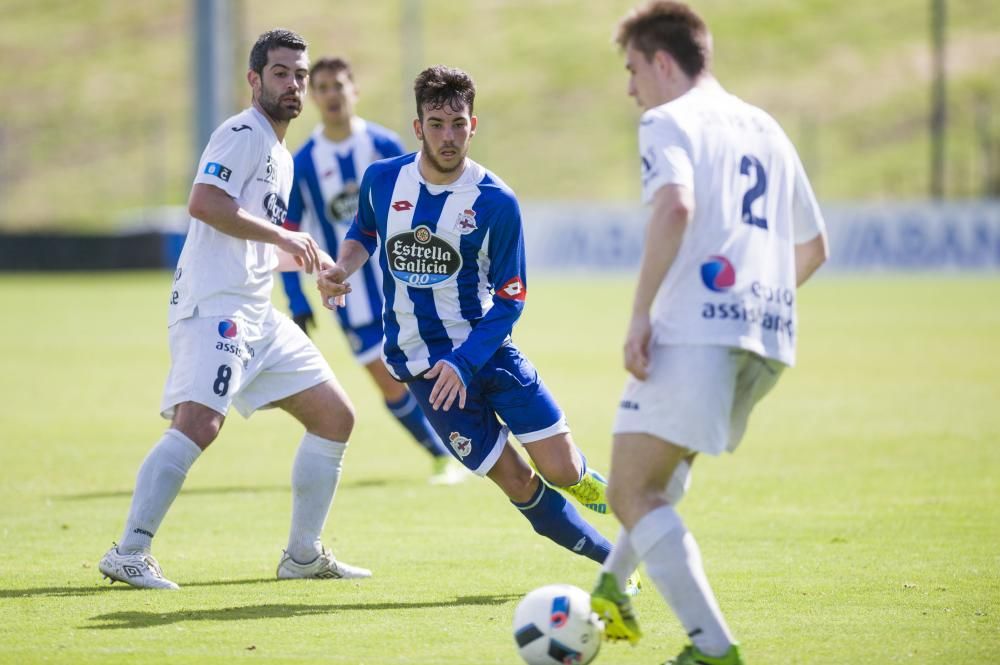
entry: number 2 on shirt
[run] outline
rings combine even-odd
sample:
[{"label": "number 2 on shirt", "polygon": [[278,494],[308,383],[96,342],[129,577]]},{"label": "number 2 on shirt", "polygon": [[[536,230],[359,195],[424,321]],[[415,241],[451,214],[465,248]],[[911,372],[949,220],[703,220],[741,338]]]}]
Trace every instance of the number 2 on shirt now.
[{"label": "number 2 on shirt", "polygon": [[[753,202],[765,194],[767,186],[767,179],[765,170],[759,159],[751,155],[743,155],[740,164],[740,174],[755,177],[755,181],[745,193],[742,200],[742,222],[767,230],[768,226],[766,218],[755,216],[751,209]],[[753,169],[753,176],[750,175]]]}]

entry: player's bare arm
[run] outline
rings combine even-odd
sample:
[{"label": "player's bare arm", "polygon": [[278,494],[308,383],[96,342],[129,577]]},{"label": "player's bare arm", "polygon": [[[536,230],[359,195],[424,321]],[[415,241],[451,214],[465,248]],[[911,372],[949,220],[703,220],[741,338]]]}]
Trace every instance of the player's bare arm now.
[{"label": "player's bare arm", "polygon": [[193,186],[189,199],[188,211],[191,215],[225,234],[242,239],[266,242],[276,245],[278,249],[296,258],[296,268],[301,267],[307,272],[312,273],[319,265],[319,248],[309,234],[291,231],[251,214],[240,206],[230,195],[223,190],[210,184],[197,183]]},{"label": "player's bare arm", "polygon": [[370,255],[362,244],[352,239],[347,238],[341,245],[337,259],[331,267],[320,271],[317,281],[317,286],[323,297],[324,307],[331,310],[343,302],[343,297],[351,291],[350,285],[346,280],[366,262]]},{"label": "player's bare arm", "polygon": [[826,233],[822,232],[809,241],[795,245],[796,286],[802,286],[812,275],[827,259],[829,255]]},{"label": "player's bare arm", "polygon": [[676,185],[664,185],[654,194],[652,213],[647,227],[645,243],[633,305],[633,309],[624,347],[624,358],[625,368],[638,379],[643,380],[648,377],[649,347],[652,331],[650,319],[651,306],[658,290],[675,259],[688,224],[694,213],[694,195],[689,188]]}]

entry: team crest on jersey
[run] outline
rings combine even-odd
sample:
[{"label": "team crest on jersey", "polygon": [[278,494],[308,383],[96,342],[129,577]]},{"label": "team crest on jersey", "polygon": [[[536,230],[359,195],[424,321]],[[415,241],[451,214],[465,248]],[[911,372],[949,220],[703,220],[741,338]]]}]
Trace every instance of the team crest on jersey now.
[{"label": "team crest on jersey", "polygon": [[451,432],[449,436],[449,442],[454,451],[463,459],[472,452],[471,440],[457,432]]},{"label": "team crest on jersey", "polygon": [[471,209],[466,209],[459,214],[455,224],[454,230],[460,234],[465,235],[473,232],[478,228],[475,217],[477,213]]},{"label": "team crest on jersey", "polygon": [[386,244],[386,250],[390,270],[396,279],[410,286],[421,288],[429,288],[447,281],[454,277],[462,267],[462,259],[459,251],[445,240],[435,234],[424,224],[413,229],[397,234],[389,238]]},{"label": "team crest on jersey", "polygon": [[276,225],[283,225],[286,219],[287,213],[287,205],[283,199],[275,192],[269,192],[264,198],[262,203],[264,211],[271,222]]}]

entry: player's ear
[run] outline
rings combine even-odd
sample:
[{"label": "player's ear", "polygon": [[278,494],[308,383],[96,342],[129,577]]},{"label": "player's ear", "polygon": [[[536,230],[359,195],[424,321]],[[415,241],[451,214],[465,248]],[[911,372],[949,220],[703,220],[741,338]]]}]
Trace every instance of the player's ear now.
[{"label": "player's ear", "polygon": [[423,141],[422,129],[421,122],[419,118],[414,118],[413,123],[413,127],[414,133],[418,141]]},{"label": "player's ear", "polygon": [[676,67],[676,62],[671,55],[664,50],[660,49],[654,52],[653,63],[657,69],[663,72],[669,77],[672,73],[673,68]]},{"label": "player's ear", "polygon": [[470,136],[475,135],[477,127],[477,116],[473,115],[470,118]]},{"label": "player's ear", "polygon": [[256,91],[258,87],[260,81],[259,76],[255,70],[251,69],[247,73],[247,80],[252,89],[252,90]]}]

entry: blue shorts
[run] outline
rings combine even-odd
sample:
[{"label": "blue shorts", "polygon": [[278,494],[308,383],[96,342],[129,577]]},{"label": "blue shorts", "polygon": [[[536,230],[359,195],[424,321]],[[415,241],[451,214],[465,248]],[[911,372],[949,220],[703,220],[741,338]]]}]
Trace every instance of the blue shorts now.
[{"label": "blue shorts", "polygon": [[373,361],[381,358],[381,354],[383,338],[383,330],[381,318],[377,318],[374,322],[363,326],[352,327],[340,321],[341,327],[350,345],[356,360],[362,366],[366,365]]},{"label": "blue shorts", "polygon": [[434,411],[428,399],[436,379],[417,378],[407,383],[431,424],[451,453],[470,470],[479,475],[486,475],[499,457],[507,440],[508,433],[512,433],[523,445],[569,431],[563,413],[529,361],[512,343],[501,347],[474,376],[467,388],[465,408],[459,409],[457,399],[448,411]]}]

